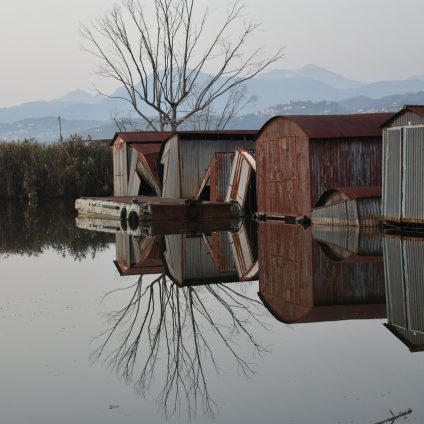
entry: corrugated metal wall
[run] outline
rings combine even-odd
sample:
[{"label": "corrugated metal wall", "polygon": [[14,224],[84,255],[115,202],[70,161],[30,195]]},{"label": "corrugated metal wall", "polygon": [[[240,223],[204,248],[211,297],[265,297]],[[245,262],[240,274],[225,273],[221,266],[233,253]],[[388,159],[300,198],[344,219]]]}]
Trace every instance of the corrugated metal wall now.
[{"label": "corrugated metal wall", "polygon": [[323,140],[315,139],[310,142],[311,172],[311,197],[312,205],[315,205],[318,200],[323,193],[328,190],[337,187],[356,187],[381,186],[382,178],[382,142],[380,137],[371,137],[369,138],[341,139],[333,139]]},{"label": "corrugated metal wall", "polygon": [[126,196],[128,191],[128,174],[127,145],[124,143],[113,146],[113,158],[114,180],[114,196]]},{"label": "corrugated metal wall", "polygon": [[[234,152],[238,147],[252,150],[256,147],[254,141],[244,140],[187,140],[181,139],[179,142],[179,163],[181,179],[181,198],[194,198],[200,187],[205,173],[216,152]],[[171,160],[175,160],[175,156],[172,156]],[[176,166],[173,163],[172,170]]]},{"label": "corrugated metal wall", "polygon": [[408,127],[404,128],[403,141],[403,174],[404,180],[402,184],[403,191],[402,200],[402,221],[424,224],[424,126],[419,126],[415,127]]},{"label": "corrugated metal wall", "polygon": [[405,112],[400,115],[389,124],[389,127],[407,126],[410,125],[418,125],[423,124],[424,119],[423,116],[417,114],[409,110],[406,110]]},{"label": "corrugated metal wall", "polygon": [[234,155],[234,152],[218,152],[214,154],[214,165],[211,171],[210,184],[210,201],[224,201],[226,194],[230,178],[231,172],[232,163]]},{"label": "corrugated metal wall", "polygon": [[383,179],[382,186],[383,190],[382,197],[382,207],[383,219],[395,220],[395,221],[399,220],[401,213],[401,179],[402,135],[401,131],[398,127],[393,129],[385,129],[383,132]]},{"label": "corrugated metal wall", "polygon": [[169,198],[181,198],[180,172],[179,163],[180,157],[178,137],[174,136],[167,141],[162,154],[161,162],[164,166],[163,178],[162,197]]},{"label": "corrugated metal wall", "polygon": [[305,215],[310,216],[311,212],[309,157],[309,144],[308,139],[295,123],[285,119],[276,119],[264,128],[257,140],[255,155],[257,165],[256,176],[257,198],[257,207],[258,213],[276,216],[298,216]]},{"label": "corrugated metal wall", "polygon": [[414,126],[391,128],[385,129],[383,138],[384,154],[383,197],[383,217],[385,221],[400,223],[405,223],[424,224],[424,192],[423,188],[424,174],[424,125]]}]

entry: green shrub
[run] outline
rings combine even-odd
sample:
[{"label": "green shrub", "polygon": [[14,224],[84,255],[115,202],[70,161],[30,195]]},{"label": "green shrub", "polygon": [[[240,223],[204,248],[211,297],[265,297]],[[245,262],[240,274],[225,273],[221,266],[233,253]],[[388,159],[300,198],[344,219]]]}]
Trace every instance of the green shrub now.
[{"label": "green shrub", "polygon": [[27,198],[36,194],[38,198],[76,198],[82,196],[107,196],[113,193],[112,147],[92,141],[83,142],[80,137],[74,136],[65,141],[49,145],[39,143],[33,139],[0,143],[0,199],[18,199]]}]

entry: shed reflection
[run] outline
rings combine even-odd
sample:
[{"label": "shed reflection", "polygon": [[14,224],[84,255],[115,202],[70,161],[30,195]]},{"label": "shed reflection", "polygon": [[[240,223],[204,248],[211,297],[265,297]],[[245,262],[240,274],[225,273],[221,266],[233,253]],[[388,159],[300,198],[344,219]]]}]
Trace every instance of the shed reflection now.
[{"label": "shed reflection", "polygon": [[407,236],[385,235],[384,240],[384,259],[386,279],[387,305],[387,322],[386,327],[413,352],[424,351],[424,316],[423,312],[424,298],[424,238]]},{"label": "shed reflection", "polygon": [[[312,235],[312,228],[303,229],[304,227],[273,221],[258,223],[259,273],[259,296],[270,311],[279,320],[286,323],[314,322],[334,320],[380,318],[386,316],[383,260],[381,255],[358,255],[343,248],[346,243],[334,244],[314,241]],[[342,238],[340,233],[335,238]]]}]

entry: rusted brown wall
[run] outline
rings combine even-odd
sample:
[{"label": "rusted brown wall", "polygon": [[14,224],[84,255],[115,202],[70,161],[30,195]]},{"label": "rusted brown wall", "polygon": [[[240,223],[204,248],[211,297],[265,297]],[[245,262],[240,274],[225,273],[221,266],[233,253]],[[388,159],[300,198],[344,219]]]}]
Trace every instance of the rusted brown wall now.
[{"label": "rusted brown wall", "polygon": [[258,213],[279,216],[286,215],[291,216],[310,215],[311,211],[310,195],[309,160],[309,146],[308,139],[296,124],[283,118],[276,118],[267,125],[258,138],[256,148],[257,177],[256,181],[257,191],[257,203]]},{"label": "rusted brown wall", "polygon": [[382,141],[381,137],[373,137],[371,138],[341,139],[333,139],[321,140],[315,139],[310,142],[311,168],[311,196],[312,206],[314,206],[322,194],[327,190],[338,187],[381,186],[382,182]]}]

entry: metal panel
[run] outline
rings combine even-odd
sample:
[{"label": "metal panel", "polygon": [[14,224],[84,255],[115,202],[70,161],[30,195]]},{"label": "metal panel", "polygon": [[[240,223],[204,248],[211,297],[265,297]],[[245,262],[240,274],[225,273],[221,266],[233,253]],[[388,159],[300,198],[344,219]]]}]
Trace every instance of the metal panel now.
[{"label": "metal panel", "polygon": [[392,129],[385,129],[383,136],[384,163],[383,166],[383,190],[382,197],[383,219],[396,221],[400,220],[401,212],[401,187],[402,173],[401,169],[402,151],[402,136],[401,129],[397,128]]},{"label": "metal panel", "polygon": [[218,152],[214,154],[213,164],[214,162],[213,170],[211,170],[210,191],[210,201],[224,201],[226,196],[227,190],[229,184],[234,154],[233,152]]},{"label": "metal panel", "polygon": [[381,186],[382,176],[382,144],[381,137],[363,137],[365,138],[338,139],[324,140],[314,140],[310,142],[311,154],[311,190],[312,204],[316,204],[322,194],[326,191],[335,187],[354,187]]},{"label": "metal panel", "polygon": [[424,224],[424,133],[424,126],[408,127],[403,129],[403,167],[402,196],[402,222],[415,223]]},{"label": "metal panel", "polygon": [[113,146],[113,158],[114,180],[114,196],[123,196],[127,195],[128,185],[128,174],[127,170],[128,166],[127,161],[127,145],[123,143]]},{"label": "metal panel", "polygon": [[250,140],[212,139],[214,140],[202,139],[179,139],[179,146],[180,151],[179,160],[179,164],[181,184],[181,192],[180,197],[188,199],[195,197],[202,183],[203,177],[208,168],[216,152],[235,152],[237,148],[243,148],[249,150],[253,150],[255,145],[254,141]]},{"label": "metal panel", "polygon": [[128,151],[129,161],[128,159],[129,164],[128,171],[128,192],[124,195],[134,196],[138,196],[139,192],[141,180],[137,173],[138,152],[132,148],[128,148],[127,153]]},{"label": "metal panel", "polygon": [[394,127],[412,125],[424,125],[424,117],[422,113],[417,113],[412,110],[409,110],[409,106],[405,106],[408,108],[399,113],[389,122],[388,127]]},{"label": "metal panel", "polygon": [[245,151],[237,149],[232,165],[231,174],[225,199],[226,202],[234,201],[238,203],[241,208],[243,208],[245,204],[250,184],[250,178],[251,174],[256,168],[255,161],[252,156]]},{"label": "metal panel", "polygon": [[175,135],[167,141],[165,145],[161,159],[161,163],[164,165],[164,169],[162,193],[162,197],[174,198],[178,199],[181,198],[180,173],[180,158],[178,138],[177,135]]}]

